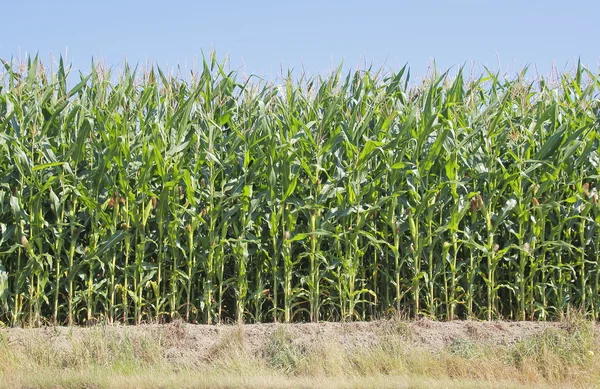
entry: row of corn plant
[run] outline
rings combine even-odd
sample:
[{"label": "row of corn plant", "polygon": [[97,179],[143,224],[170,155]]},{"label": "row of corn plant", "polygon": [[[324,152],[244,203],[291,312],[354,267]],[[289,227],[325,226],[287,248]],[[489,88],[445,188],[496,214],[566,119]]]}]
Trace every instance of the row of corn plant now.
[{"label": "row of corn plant", "polygon": [[600,77],[580,64],[572,71],[550,77],[530,77],[526,70],[510,76],[485,69],[480,76],[467,76],[463,69],[442,73],[434,70],[425,80],[412,81],[408,67],[390,73],[368,69],[344,73],[341,67],[326,76],[284,74],[278,82],[266,82],[254,76],[244,80],[212,55],[198,69],[185,74],[155,67],[140,69],[125,65],[118,74],[94,62],[89,73],[76,72],[60,60],[50,71],[35,56],[22,63],[2,61],[0,83],[0,321],[6,325],[79,324],[98,321],[136,323],[181,319],[196,323],[367,320],[397,314],[452,320],[459,318],[549,320],[577,307],[596,320],[600,315],[600,212],[598,204],[600,101]]}]

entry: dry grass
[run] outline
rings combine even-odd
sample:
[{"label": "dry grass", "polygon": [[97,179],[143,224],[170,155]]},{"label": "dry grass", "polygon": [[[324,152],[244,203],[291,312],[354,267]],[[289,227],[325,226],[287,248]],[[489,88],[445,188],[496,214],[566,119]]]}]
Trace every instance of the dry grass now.
[{"label": "dry grass", "polygon": [[520,385],[508,382],[483,383],[472,380],[458,380],[438,379],[427,377],[386,376],[350,378],[328,377],[323,378],[303,377],[291,377],[279,375],[258,376],[246,376],[224,375],[215,371],[187,372],[183,374],[167,374],[163,372],[148,371],[134,375],[112,375],[108,377],[104,372],[70,372],[53,378],[52,372],[43,372],[24,381],[19,377],[10,377],[0,383],[0,388],[73,388],[84,389],[101,388],[114,389],[163,388],[201,389],[205,388],[218,389],[267,389],[271,388],[284,389],[300,388],[307,389],[337,388],[344,389],[369,389],[404,388],[408,389],[445,388],[453,389],[466,388],[546,388],[546,386],[540,386]]},{"label": "dry grass", "polygon": [[331,340],[324,342],[309,342],[295,338],[286,326],[277,326],[259,352],[248,346],[244,326],[234,326],[222,331],[206,357],[192,360],[184,364],[168,356],[167,347],[178,342],[176,330],[171,337],[159,331],[136,332],[127,327],[99,327],[78,332],[69,338],[69,343],[58,342],[52,333],[28,337],[26,342],[10,342],[5,329],[0,332],[0,389],[41,388],[351,388],[594,388],[600,383],[598,344],[592,322],[570,319],[561,325],[508,345],[490,345],[478,340],[477,336],[467,339],[455,340],[441,350],[418,347],[409,341],[414,335],[407,325],[394,323],[375,335],[380,339],[373,347],[351,348]]}]

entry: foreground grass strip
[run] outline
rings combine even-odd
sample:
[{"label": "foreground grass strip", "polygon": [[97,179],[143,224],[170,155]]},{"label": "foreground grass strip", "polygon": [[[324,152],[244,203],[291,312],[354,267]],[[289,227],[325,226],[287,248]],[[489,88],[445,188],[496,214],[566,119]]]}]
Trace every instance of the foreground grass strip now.
[{"label": "foreground grass strip", "polygon": [[560,323],[523,327],[497,342],[489,339],[507,333],[509,323],[448,323],[395,321],[371,323],[323,324],[307,329],[305,325],[274,325],[220,327],[183,325],[126,327],[112,326],[93,328],[23,330],[19,329],[3,330],[0,346],[0,388],[103,388],[182,387],[187,388],[324,387],[361,387],[376,388],[399,387],[415,388],[424,387],[556,388],[593,387],[599,383],[600,351],[595,324],[585,320],[571,320]]},{"label": "foreground grass strip", "polygon": [[[242,377],[213,372],[208,373],[164,374],[158,375],[154,372],[148,371],[143,374],[129,375],[108,374],[107,372],[62,372],[59,378],[48,378],[56,372],[48,371],[36,377],[8,377],[0,384],[0,388],[13,389],[31,388],[42,389],[50,388],[61,389],[81,388],[90,389],[116,389],[161,388],[168,389],[172,388],[193,389],[213,388],[218,389],[252,389],[287,388],[291,389],[302,388],[309,389],[316,388],[363,388],[367,389],[408,388],[479,388],[483,387],[493,389],[551,388],[551,386],[539,385],[523,385],[507,382],[483,383],[479,381],[468,380],[436,379],[425,377],[382,376],[378,377],[348,378],[333,378],[329,377],[311,378],[276,376],[256,376]],[[564,388],[571,387],[565,384]]]}]

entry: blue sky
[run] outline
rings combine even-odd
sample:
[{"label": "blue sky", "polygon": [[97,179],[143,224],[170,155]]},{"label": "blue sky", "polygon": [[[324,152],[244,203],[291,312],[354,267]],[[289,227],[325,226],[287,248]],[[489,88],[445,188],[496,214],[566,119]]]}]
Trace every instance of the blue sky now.
[{"label": "blue sky", "polygon": [[441,69],[464,64],[485,65],[494,69],[515,69],[527,64],[535,65],[540,73],[547,74],[554,62],[559,70],[572,67],[578,58],[597,71],[600,57],[599,3],[592,1],[539,1],[535,0],[507,1],[343,1],[230,1],[226,2],[134,0],[74,1],[21,0],[2,4],[2,33],[0,37],[0,58],[6,59],[38,52],[42,58],[68,53],[67,58],[76,68],[87,69],[93,55],[118,68],[124,58],[133,64],[150,59],[161,65],[190,67],[201,55],[215,49],[220,58],[229,55],[231,67],[245,73],[255,73],[266,76],[279,74],[281,67],[299,72],[303,69],[311,74],[324,73],[343,60],[347,68],[363,67],[365,63],[395,69],[408,62],[414,74],[425,74],[433,59]]}]

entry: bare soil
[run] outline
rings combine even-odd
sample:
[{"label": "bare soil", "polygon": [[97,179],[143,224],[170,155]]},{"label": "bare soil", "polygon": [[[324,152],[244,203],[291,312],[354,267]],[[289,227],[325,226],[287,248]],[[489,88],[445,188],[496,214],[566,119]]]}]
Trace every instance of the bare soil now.
[{"label": "bare soil", "polygon": [[[464,321],[438,322],[424,319],[413,321],[385,320],[370,322],[285,324],[211,325],[195,325],[178,322],[163,325],[151,324],[136,326],[97,326],[89,328],[77,327],[48,327],[36,329],[0,329],[0,335],[9,344],[31,344],[31,342],[50,343],[56,351],[68,352],[73,344],[73,340],[89,338],[91,334],[122,339],[126,338],[137,344],[144,340],[153,342],[158,341],[167,359],[175,363],[180,362],[186,365],[208,361],[224,342],[237,337],[242,339],[245,351],[259,356],[264,351],[278,329],[284,329],[294,344],[306,347],[317,347],[322,344],[338,344],[348,350],[366,348],[379,344],[390,335],[400,335],[405,341],[407,347],[419,347],[435,353],[457,342],[464,341],[493,346],[508,345],[540,333],[549,328],[567,328],[569,323],[539,322],[508,322],[504,321],[490,322]],[[600,327],[596,324],[596,332]]]}]

